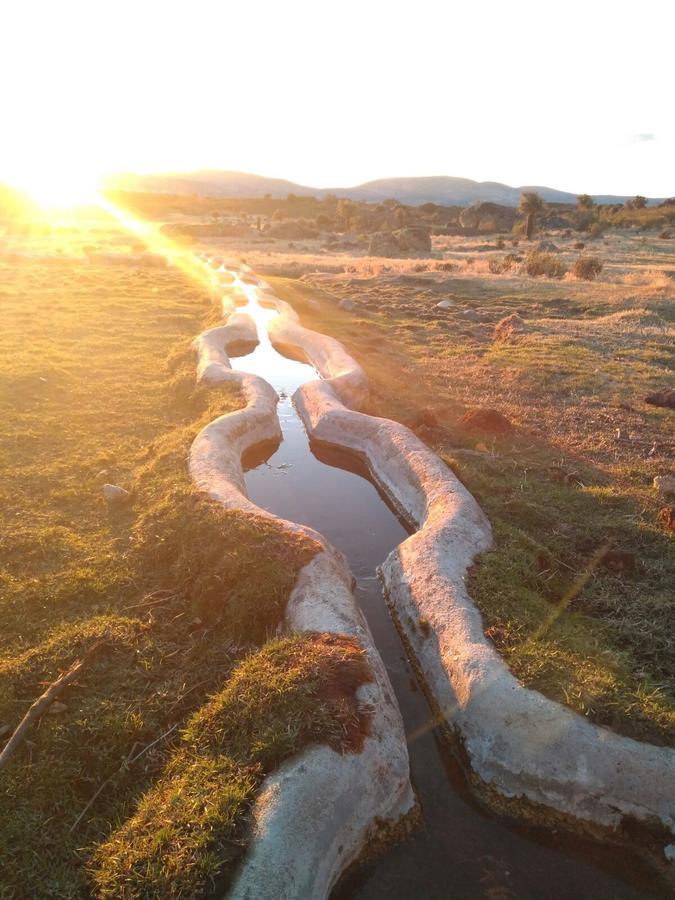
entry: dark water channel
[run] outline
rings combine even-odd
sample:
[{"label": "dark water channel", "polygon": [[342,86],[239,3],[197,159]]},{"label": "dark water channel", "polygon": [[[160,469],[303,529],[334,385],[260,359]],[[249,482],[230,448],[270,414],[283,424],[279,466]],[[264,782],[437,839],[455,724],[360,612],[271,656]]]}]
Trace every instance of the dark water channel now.
[{"label": "dark water channel", "polygon": [[319,377],[311,366],[280,356],[267,340],[266,323],[276,312],[258,306],[254,289],[245,286],[251,302],[243,309],[257,321],[260,343],[252,354],[233,360],[234,368],[256,373],[272,384],[281,398],[278,409],[283,435],[282,443],[268,457],[247,460],[246,486],[252,501],[280,516],[315,528],[346,555],[358,584],[356,592],[393,685],[405,723],[413,784],[424,817],[421,828],[383,855],[348,874],[335,889],[333,898],[394,898],[441,898],[507,900],[511,898],[596,898],[604,900],[626,900],[659,895],[650,890],[650,875],[635,860],[549,830],[527,828],[486,813],[469,794],[458,762],[431,724],[432,714],[419,687],[387,609],[374,571],[389,552],[407,536],[407,530],[369,479],[361,463],[340,450],[311,445],[290,396],[305,381]]}]

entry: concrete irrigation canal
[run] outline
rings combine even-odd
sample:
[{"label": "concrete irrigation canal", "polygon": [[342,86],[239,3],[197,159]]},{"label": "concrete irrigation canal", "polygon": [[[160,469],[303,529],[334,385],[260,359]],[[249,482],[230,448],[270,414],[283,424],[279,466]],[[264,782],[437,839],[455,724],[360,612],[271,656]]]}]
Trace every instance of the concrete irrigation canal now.
[{"label": "concrete irrigation canal", "polygon": [[[392,897],[636,898],[650,896],[648,870],[589,840],[574,839],[556,826],[576,820],[588,828],[616,831],[625,819],[658,825],[666,853],[672,840],[675,757],[672,750],[640,744],[604,730],[517,683],[484,636],[479,616],[464,589],[464,574],[475,554],[491,545],[490,525],[461,483],[407,428],[358,412],[368,391],[364,373],[336,341],[301,327],[293,310],[247,271],[224,296],[225,324],[198,337],[198,378],[209,384],[233,382],[241,388],[246,407],[212,422],[195,440],[189,465],[197,486],[224,505],[278,518],[287,529],[306,532],[319,541],[323,550],[304,568],[288,603],[285,624],[289,630],[350,633],[361,641],[373,671],[373,682],[360,688],[360,699],[374,709],[370,733],[361,753],[340,755],[326,747],[311,747],[267,779],[255,807],[252,842],[230,895],[249,898]],[[474,798],[466,772],[503,801],[500,817]],[[524,826],[516,816],[525,807],[529,818],[554,827]]]}]

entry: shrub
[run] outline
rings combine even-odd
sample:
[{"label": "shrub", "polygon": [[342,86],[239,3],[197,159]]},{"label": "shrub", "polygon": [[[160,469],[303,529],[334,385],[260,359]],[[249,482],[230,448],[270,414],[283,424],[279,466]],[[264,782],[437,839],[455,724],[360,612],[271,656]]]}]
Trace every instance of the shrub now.
[{"label": "shrub", "polygon": [[580,241],[573,243],[573,248],[577,250],[583,250],[585,247],[585,243],[581,241]]},{"label": "shrub", "polygon": [[660,239],[664,239],[665,240],[670,239],[671,235],[671,233],[668,229],[664,229],[664,230],[660,232],[659,237]]},{"label": "shrub", "polygon": [[561,278],[567,272],[564,263],[555,254],[546,252],[532,251],[525,259],[525,269],[528,275],[533,276],[545,276],[555,278]]},{"label": "shrub", "polygon": [[522,261],[522,257],[512,253],[509,253],[504,256],[499,258],[491,258],[488,263],[489,272],[493,274],[502,274],[511,270],[515,264]]},{"label": "shrub", "polygon": [[496,245],[497,249],[503,249],[505,245],[504,239],[501,237],[499,237],[496,242]]},{"label": "shrub", "polygon": [[581,231],[588,231],[595,222],[595,214],[587,209],[577,209],[573,215],[573,220],[576,230]]},{"label": "shrub", "polygon": [[580,256],[574,263],[572,269],[572,274],[577,278],[590,281],[595,280],[602,270],[603,264],[601,260],[593,256]]}]

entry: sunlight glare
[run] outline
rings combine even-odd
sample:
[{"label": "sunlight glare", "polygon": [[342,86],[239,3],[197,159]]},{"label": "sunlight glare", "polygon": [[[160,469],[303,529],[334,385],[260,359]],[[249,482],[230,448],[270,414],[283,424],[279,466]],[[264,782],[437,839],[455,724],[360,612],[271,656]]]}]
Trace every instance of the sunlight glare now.
[{"label": "sunlight glare", "polygon": [[33,166],[17,173],[8,179],[12,186],[26,194],[37,204],[48,209],[66,209],[98,203],[98,185],[100,177],[92,172],[72,164],[68,166]]}]

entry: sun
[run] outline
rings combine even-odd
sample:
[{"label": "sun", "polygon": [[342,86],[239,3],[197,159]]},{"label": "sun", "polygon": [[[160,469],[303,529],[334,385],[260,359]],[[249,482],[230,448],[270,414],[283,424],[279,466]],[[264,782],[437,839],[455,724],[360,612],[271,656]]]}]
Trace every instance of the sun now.
[{"label": "sun", "polygon": [[14,173],[6,180],[16,188],[26,194],[37,204],[48,209],[66,209],[98,203],[100,176],[88,168],[74,165],[50,165],[46,162],[44,166],[35,166]]}]

